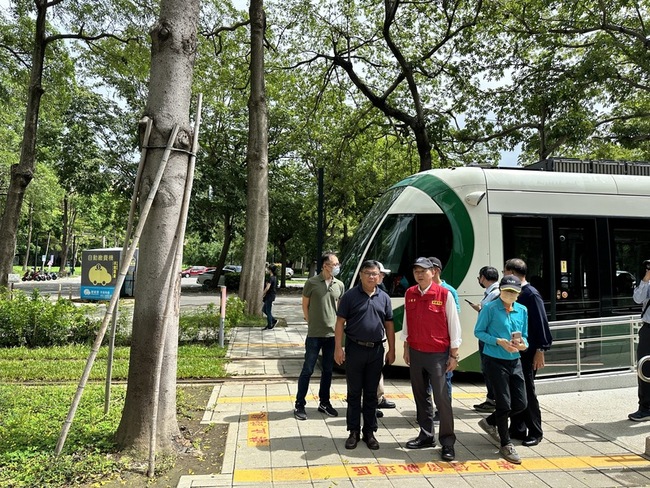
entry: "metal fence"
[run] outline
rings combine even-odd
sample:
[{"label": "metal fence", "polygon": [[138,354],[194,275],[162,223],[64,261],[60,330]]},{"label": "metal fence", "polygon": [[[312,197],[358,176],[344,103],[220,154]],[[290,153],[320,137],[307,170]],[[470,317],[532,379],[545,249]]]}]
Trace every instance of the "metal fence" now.
[{"label": "metal fence", "polygon": [[636,347],[638,340],[638,330],[643,324],[638,314],[628,316],[620,316],[558,321],[550,323],[551,332],[554,339],[552,349],[546,353],[546,367],[539,371],[538,377],[566,376],[571,377],[580,377],[586,374],[626,370],[636,371],[637,367],[635,356]]}]

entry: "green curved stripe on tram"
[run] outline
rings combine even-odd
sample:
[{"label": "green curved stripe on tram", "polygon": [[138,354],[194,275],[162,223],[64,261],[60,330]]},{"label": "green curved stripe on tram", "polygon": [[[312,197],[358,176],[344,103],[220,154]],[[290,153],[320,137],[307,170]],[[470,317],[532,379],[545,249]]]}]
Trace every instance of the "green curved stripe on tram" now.
[{"label": "green curved stripe on tram", "polygon": [[444,280],[456,288],[458,288],[467,275],[474,252],[475,240],[473,228],[470,217],[463,202],[453,190],[439,178],[429,173],[418,173],[399,182],[393,186],[412,186],[421,190],[431,197],[434,202],[441,208],[447,217],[452,228],[453,242],[449,260],[446,264],[442,276]]}]

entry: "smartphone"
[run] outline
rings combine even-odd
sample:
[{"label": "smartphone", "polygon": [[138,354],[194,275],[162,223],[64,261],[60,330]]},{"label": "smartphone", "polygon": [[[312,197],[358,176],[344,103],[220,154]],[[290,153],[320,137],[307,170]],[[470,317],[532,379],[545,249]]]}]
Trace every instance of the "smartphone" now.
[{"label": "smartphone", "polygon": [[520,331],[516,331],[511,333],[511,341],[513,344],[522,342],[522,334]]},{"label": "smartphone", "polygon": [[465,299],[466,302],[472,306],[474,306],[476,305],[467,299]]}]

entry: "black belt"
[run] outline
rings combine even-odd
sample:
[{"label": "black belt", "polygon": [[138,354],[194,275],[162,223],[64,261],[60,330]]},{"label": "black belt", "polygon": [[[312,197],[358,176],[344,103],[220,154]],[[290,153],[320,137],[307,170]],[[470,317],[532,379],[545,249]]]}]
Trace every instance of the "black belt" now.
[{"label": "black belt", "polygon": [[372,348],[381,345],[384,341],[373,342],[369,342],[361,341],[348,337],[347,338],[347,339],[353,342],[362,346]]}]

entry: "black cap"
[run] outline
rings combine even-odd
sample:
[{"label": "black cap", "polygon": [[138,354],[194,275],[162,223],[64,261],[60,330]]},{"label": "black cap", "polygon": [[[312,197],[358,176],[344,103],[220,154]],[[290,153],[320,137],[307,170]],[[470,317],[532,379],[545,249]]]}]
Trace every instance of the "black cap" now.
[{"label": "black cap", "polygon": [[427,269],[433,268],[433,264],[428,258],[424,257],[420,257],[416,259],[416,260],[413,264],[414,267],[417,266]]},{"label": "black cap", "polygon": [[521,280],[517,277],[513,275],[504,276],[500,282],[499,287],[502,290],[512,290],[518,293],[521,292]]},{"label": "black cap", "polygon": [[442,270],[442,264],[440,260],[436,257],[429,257],[430,262],[431,260],[432,265]]}]

